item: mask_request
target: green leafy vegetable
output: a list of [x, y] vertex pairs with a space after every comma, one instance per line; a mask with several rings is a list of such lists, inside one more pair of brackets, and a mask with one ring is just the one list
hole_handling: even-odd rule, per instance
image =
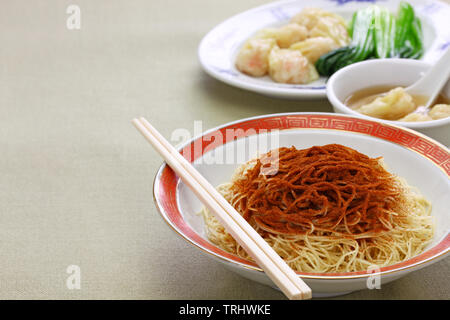
[[352, 40], [349, 46], [336, 49], [322, 55], [316, 63], [316, 67], [320, 75], [329, 76], [341, 68], [353, 63], [373, 58], [388, 58], [392, 57], [411, 58], [417, 59], [423, 55], [422, 31], [421, 22], [415, 15], [413, 7], [409, 4], [405, 2], [400, 2], [396, 18], [387, 8], [373, 5], [355, 12], [350, 23], [348, 31]]

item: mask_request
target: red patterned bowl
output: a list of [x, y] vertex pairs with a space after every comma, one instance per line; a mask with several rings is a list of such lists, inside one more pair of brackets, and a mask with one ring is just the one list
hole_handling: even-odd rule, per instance
[[[287, 113], [261, 116], [236, 121], [210, 130], [188, 142], [181, 150], [187, 159], [214, 185], [229, 181], [234, 170], [241, 163], [255, 156], [254, 151], [263, 152], [270, 150], [271, 137], [277, 136], [279, 146], [294, 146], [302, 148], [333, 143], [339, 143], [353, 148], [372, 157], [383, 156], [390, 171], [406, 179], [408, 183], [419, 188], [422, 193], [433, 205], [432, 214], [436, 223], [436, 227], [434, 240], [423, 253], [403, 262], [381, 268], [374, 273], [368, 271], [341, 273], [298, 273], [312, 289], [314, 296], [330, 296], [370, 287], [369, 282], [377, 278], [384, 284], [442, 259], [449, 253], [450, 241], [450, 220], [448, 208], [450, 201], [450, 154], [448, 149], [439, 143], [417, 132], [389, 124], [344, 115], [321, 113]], [[186, 240], [240, 275], [265, 284], [274, 285], [257, 265], [226, 252], [209, 242], [205, 235], [202, 218], [197, 214], [203, 205], [167, 165], [162, 165], [157, 174], [154, 183], [154, 201], [162, 216], [172, 229]], [[233, 157], [226, 157], [233, 152]]]

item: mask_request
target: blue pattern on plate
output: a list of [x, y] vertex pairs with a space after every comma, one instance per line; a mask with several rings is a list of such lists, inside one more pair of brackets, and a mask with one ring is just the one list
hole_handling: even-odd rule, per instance
[[285, 21], [289, 19], [291, 17], [285, 13], [280, 7], [276, 7], [274, 8], [270, 8], [270, 11], [273, 16], [278, 20], [276, 21]]
[[432, 3], [427, 5], [423, 7], [420, 11], [425, 14], [427, 15], [431, 15], [436, 13], [443, 7], [438, 3], [434, 2]]
[[447, 49], [449, 46], [450, 48], [450, 41], [447, 41], [443, 43], [439, 48], [439, 50], [442, 50], [440, 51]]
[[[294, 89], [300, 89], [317, 90], [321, 90], [326, 89], [326, 86], [320, 85], [322, 86], [317, 86], [299, 85], [290, 85], [289, 88]], [[281, 87], [285, 87], [283, 86], [278, 86]]]
[[339, 5], [344, 5], [350, 2], [360, 2], [375, 3], [380, 1], [382, 0], [330, 0], [328, 1], [336, 2], [338, 6]]
[[218, 72], [230, 75], [231, 76], [235, 77], [239, 76], [239, 73], [238, 73], [234, 71], [229, 69], [225, 69], [217, 67], [214, 67], [216, 70]]

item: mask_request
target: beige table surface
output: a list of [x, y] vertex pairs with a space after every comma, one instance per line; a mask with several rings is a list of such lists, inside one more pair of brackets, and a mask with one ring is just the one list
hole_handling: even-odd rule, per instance
[[[197, 45], [206, 32], [229, 16], [266, 2], [262, 0], [118, 1], [114, 0], [28, 1], [1, 1], [0, 11], [0, 299], [285, 299], [281, 292], [245, 279], [229, 271], [174, 234], [158, 214], [152, 200], [152, 180], [162, 160], [129, 123], [133, 117], [142, 115], [152, 120], [167, 138], [175, 128], [193, 129], [194, 120], [202, 120], [205, 129], [245, 117], [280, 112], [303, 111], [332, 111], [328, 101], [289, 101], [272, 99], [230, 87], [211, 78], [202, 71], [197, 60]], [[450, 258], [375, 290], [366, 290], [339, 297], [345, 299], [450, 299]], [[66, 8], [71, 3], [81, 7], [81, 30], [66, 29]], [[66, 285], [68, 265], [78, 265], [81, 270], [81, 289], [69, 290]]]

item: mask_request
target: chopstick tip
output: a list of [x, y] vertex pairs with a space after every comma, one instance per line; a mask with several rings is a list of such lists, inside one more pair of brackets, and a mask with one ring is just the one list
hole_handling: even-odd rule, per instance
[[302, 295], [302, 299], [312, 299], [312, 292], [310, 288], [307, 288], [310, 290], [307, 290], [303, 291]]

